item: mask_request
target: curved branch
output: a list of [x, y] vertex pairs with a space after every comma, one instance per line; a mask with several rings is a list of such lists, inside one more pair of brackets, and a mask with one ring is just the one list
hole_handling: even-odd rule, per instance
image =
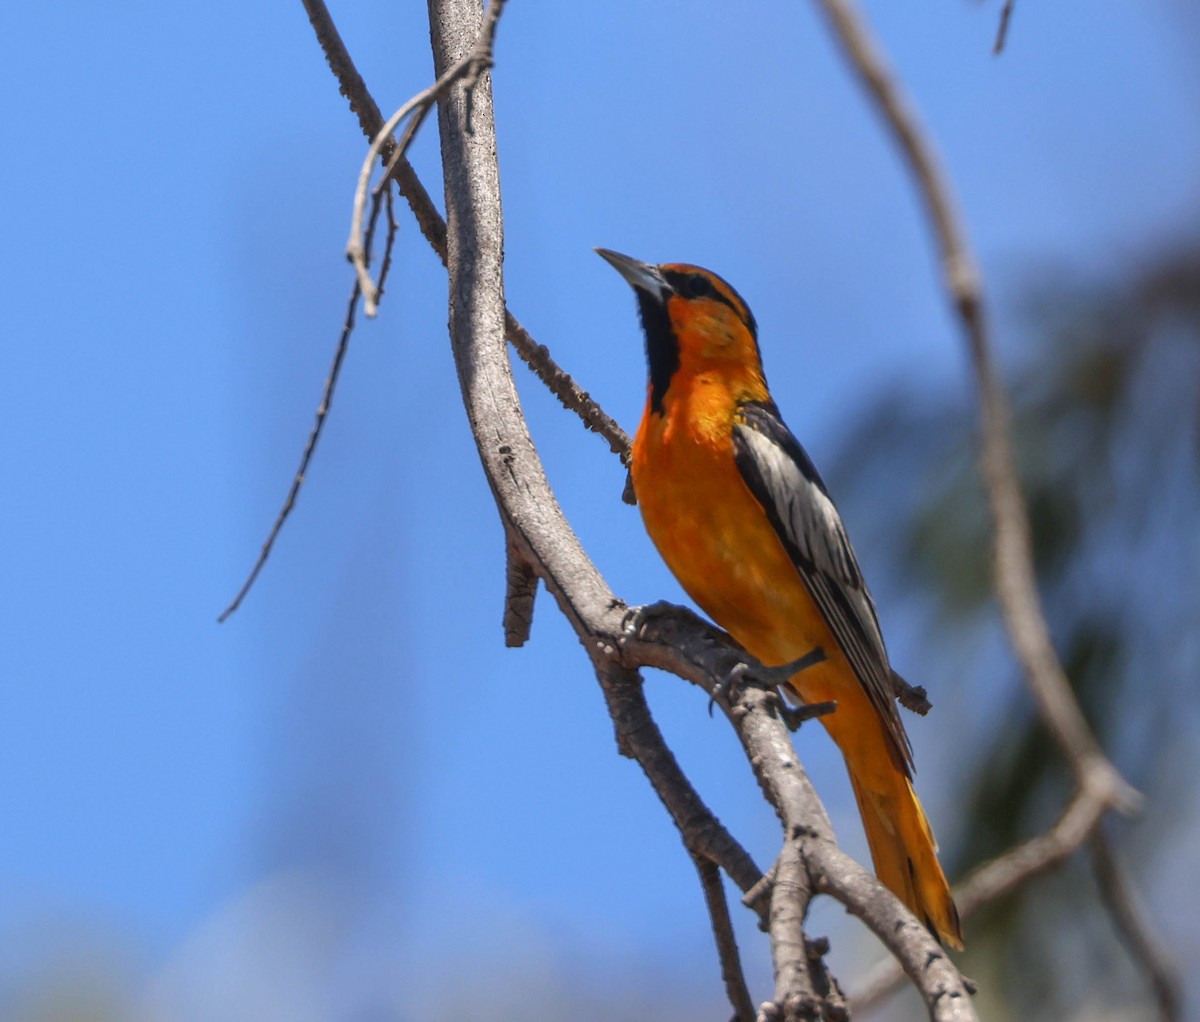
[[774, 693], [747, 686], [740, 694], [733, 718], [740, 724], [738, 730], [765, 794], [776, 807], [789, 840], [799, 843], [813, 892], [829, 894], [862, 920], [893, 954], [921, 993], [931, 1018], [937, 1022], [965, 1022], [976, 1018], [965, 982], [938, 943], [895, 896], [837, 846], [829, 819], [796, 755], [788, 730], [780, 717]]
[[1015, 466], [1010, 436], [1010, 414], [1007, 399], [998, 381], [992, 359], [978, 270], [950, 187], [933, 148], [912, 107], [851, 0], [818, 0], [850, 67], [856, 73], [896, 141], [913, 177], [933, 230], [940, 254], [944, 285], [958, 313], [967, 340], [980, 398], [982, 427], [981, 463], [993, 525], [995, 583], [1006, 627], [1040, 713], [1075, 774], [1078, 786], [1102, 784], [1111, 807], [1127, 812], [1136, 809], [1140, 797], [1108, 761], [1087, 724], [1053, 646], [1036, 586], [1028, 517]]
[[[628, 436], [551, 357], [545, 346], [538, 344], [512, 314], [506, 311], [506, 335], [522, 359], [563, 405], [578, 415], [589, 429], [601, 435], [614, 453], [627, 460], [630, 441]], [[386, 121], [352, 60], [323, 0], [302, 0], [327, 61], [363, 132], [370, 141], [379, 135]], [[447, 259], [447, 225], [412, 166], [402, 153], [397, 157], [399, 142], [393, 137], [387, 137], [380, 146], [380, 156], [389, 165], [391, 177], [408, 203], [423, 235], [445, 265]]]
[[[635, 643], [625, 643], [624, 605], [616, 599], [580, 546], [551, 491], [524, 422], [505, 347], [502, 265], [503, 236], [489, 78], [484, 74], [474, 92], [474, 132], [467, 133], [465, 101], [459, 92], [442, 96], [439, 115], [447, 205], [451, 343], [469, 419], [485, 471], [504, 524], [584, 642], [604, 682], [615, 662], [631, 668]], [[779, 811], [789, 842], [809, 832], [823, 838], [801, 846], [810, 882], [824, 887], [860, 912], [889, 946], [904, 957], [906, 967], [919, 983], [934, 1019], [974, 1019], [963, 983], [931, 937], [881, 885], [836, 850], [825, 813], [799, 765], [786, 727], [775, 712], [775, 695], [747, 685], [731, 713], [761, 782]], [[476, 34], [480, 10], [469, 0], [429, 0], [435, 64], [439, 74], [461, 57]], [[835, 865], [861, 892], [846, 892], [822, 877]], [[679, 660], [690, 677], [698, 668], [678, 651], [660, 658]]]
[[745, 980], [719, 867], [704, 856], [689, 849], [689, 853], [698, 872], [712, 924], [727, 995], [735, 1012], [734, 1022], [755, 1022], [755, 1013], [752, 1000]]
[[[506, 0], [491, 0], [482, 26], [470, 50], [439, 75], [435, 83], [406, 102], [377, 130], [363, 162], [355, 191], [350, 239], [347, 246], [347, 254], [354, 266], [364, 298], [366, 315], [371, 318], [376, 314], [379, 291], [370, 276], [367, 265], [368, 244], [365, 239], [363, 222], [366, 211], [368, 185], [375, 161], [385, 147], [389, 150], [384, 175], [378, 187], [384, 188], [402, 159], [407, 163], [406, 153], [429, 108], [458, 81], [463, 81], [469, 110], [472, 92], [481, 74], [492, 66], [495, 34]], [[411, 119], [398, 143], [392, 136], [393, 132], [406, 117]]]
[[1091, 835], [1091, 847], [1094, 866], [1101, 893], [1116, 927], [1135, 961], [1144, 969], [1155, 997], [1162, 1022], [1179, 1022], [1183, 1018], [1182, 985], [1170, 956], [1147, 924], [1144, 911], [1139, 906], [1135, 895], [1113, 852], [1103, 827], [1097, 827]]

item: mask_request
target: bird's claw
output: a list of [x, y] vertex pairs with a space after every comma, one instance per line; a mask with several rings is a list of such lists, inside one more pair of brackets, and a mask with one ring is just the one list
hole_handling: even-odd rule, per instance
[[780, 711], [781, 718], [790, 731], [797, 731], [805, 721], [830, 714], [837, 710], [837, 701], [825, 701], [817, 703], [801, 704], [793, 706], [782, 705]]
[[778, 687], [787, 683], [791, 678], [807, 669], [825, 662], [828, 658], [825, 652], [821, 646], [816, 646], [812, 650], [795, 660], [781, 665], [771, 667], [761, 666], [752, 668], [752, 674], [758, 680], [772, 687]]
[[[799, 658], [786, 664], [770, 667], [756, 663], [739, 662], [713, 686], [708, 708], [711, 717], [714, 703], [719, 699], [733, 700], [738, 685], [747, 680], [754, 680], [777, 690], [798, 673], [825, 661], [827, 657], [822, 647], [818, 646]], [[788, 726], [794, 731], [802, 720], [832, 712], [832, 704], [813, 704], [819, 707], [830, 707], [799, 718], [795, 726]], [[806, 708], [798, 705], [792, 712], [801, 712]]]
[[622, 631], [627, 638], [639, 637], [646, 625], [656, 618], [672, 617], [678, 614], [680, 610], [678, 606], [667, 601], [658, 601], [654, 603], [628, 607], [622, 619]]

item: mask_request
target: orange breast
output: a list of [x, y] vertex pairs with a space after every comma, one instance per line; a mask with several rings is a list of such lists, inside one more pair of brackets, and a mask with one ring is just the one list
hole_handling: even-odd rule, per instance
[[878, 717], [760, 504], [743, 481], [735, 461], [732, 438], [733, 410], [723, 413], [718, 396], [705, 404], [704, 394], [678, 395], [665, 416], [647, 409], [633, 445], [631, 468], [638, 501], [648, 534], [672, 572], [695, 603], [758, 659], [768, 665], [787, 663], [821, 645], [829, 660], [796, 676], [792, 685], [803, 702], [839, 701], [839, 712], [821, 720], [848, 756], [861, 744], [881, 747], [883, 737]]

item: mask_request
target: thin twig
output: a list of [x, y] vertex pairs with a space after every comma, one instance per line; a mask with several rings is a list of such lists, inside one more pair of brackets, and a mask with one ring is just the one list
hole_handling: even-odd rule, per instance
[[[961, 920], [965, 922], [981, 908], [1006, 896], [1034, 877], [1058, 867], [1079, 850], [1096, 831], [1106, 811], [1111, 808], [1104, 790], [1085, 787], [1078, 792], [1053, 826], [1043, 833], [1027, 840], [994, 859], [979, 866], [953, 889]], [[860, 990], [851, 997], [852, 1009], [857, 1012], [867, 1012], [898, 988], [904, 976], [893, 959], [883, 959], [865, 975]]]
[[[379, 212], [380, 187], [387, 201], [388, 229], [378, 284], [374, 288], [376, 307], [381, 297], [392, 263], [397, 226], [391, 191], [384, 186], [393, 179], [409, 204], [424, 235], [444, 264], [446, 260], [446, 225], [395, 139], [386, 136], [378, 152], [387, 163], [386, 173], [375, 191], [363, 249], [363, 260], [369, 264], [372, 237]], [[527, 364], [567, 409], [576, 412], [588, 428], [603, 436], [611, 450], [627, 462], [630, 443], [628, 436], [553, 359], [544, 345], [539, 345], [506, 309], [506, 335]], [[384, 123], [380, 110], [362, 80], [322, 0], [303, 0], [317, 37], [341, 88], [369, 138], [378, 138]], [[349, 308], [332, 373], [328, 379], [314, 426], [288, 496], [252, 569], [239, 592], [217, 620], [223, 623], [240, 606], [261, 572], [282, 529], [295, 504], [333, 396], [333, 390], [354, 322], [354, 307]], [[361, 276], [351, 298], [354, 304], [362, 293]]]
[[234, 598], [218, 617], [218, 623], [223, 623], [238, 609], [260, 574], [286, 521], [295, 505], [309, 465], [322, 432], [354, 327], [357, 304], [361, 291], [357, 280], [353, 285], [338, 343], [313, 424], [303, 451], [299, 466], [293, 478], [289, 491], [248, 576]]
[[398, 225], [395, 215], [393, 194], [390, 184], [384, 190], [388, 220], [388, 227], [377, 287], [377, 296], [380, 300], [384, 292], [385, 285], [392, 265], [396, 238], [398, 230]]
[[[325, 383], [313, 426], [303, 451], [299, 467], [294, 475], [289, 491], [256, 561], [238, 593], [218, 618], [218, 623], [223, 623], [239, 608], [260, 574], [286, 521], [294, 508], [305, 479], [308, 468], [323, 430], [355, 323], [355, 314], [361, 289], [357, 281], [352, 289], [330, 372]], [[392, 199], [390, 190], [386, 193], [389, 221], [384, 260], [380, 277], [381, 290], [389, 269], [397, 224], [392, 215]], [[366, 252], [369, 259], [382, 198], [376, 193], [365, 241]]]
[[[368, 272], [364, 225], [368, 187], [375, 162], [386, 146], [392, 149], [381, 185], [390, 179], [407, 150], [428, 111], [453, 84], [462, 79], [467, 90], [473, 90], [483, 72], [492, 66], [495, 34], [506, 0], [490, 0], [486, 15], [475, 43], [464, 56], [437, 78], [434, 84], [411, 98], [394, 113], [376, 132], [361, 167], [355, 191], [351, 229], [346, 254], [354, 266], [364, 298], [364, 311], [368, 317], [373, 317], [377, 310], [378, 290]], [[412, 115], [399, 144], [394, 142], [392, 135], [398, 125]]]
[[628, 435], [571, 377], [554, 362], [546, 346], [537, 343], [517, 320], [506, 310], [506, 336], [523, 360], [567, 410], [575, 412], [589, 429], [599, 434], [608, 442], [610, 450], [627, 465], [631, 443]]
[[[1101, 793], [1083, 789], [1050, 829], [978, 868], [954, 889], [955, 899], [964, 922], [980, 909], [1013, 892], [1033, 877], [1060, 866], [1086, 843], [1090, 843], [1100, 888], [1120, 932], [1124, 935], [1135, 957], [1146, 967], [1164, 1022], [1172, 1022], [1179, 1017], [1179, 985], [1168, 955], [1150, 932], [1102, 833], [1101, 820], [1110, 806]], [[850, 1000], [854, 1013], [867, 1013], [898, 989], [904, 975], [894, 959], [882, 959], [863, 979], [861, 988]]]
[[679, 830], [689, 852], [720, 866], [742, 892], [750, 891], [761, 880], [762, 872], [749, 854], [720, 822], [696, 791], [663, 738], [646, 701], [642, 680], [635, 670], [614, 662], [614, 648], [597, 644], [594, 649], [598, 677], [615, 730], [619, 750], [638, 763]]
[[734, 1010], [736, 1022], [754, 1022], [755, 1010], [746, 982], [719, 867], [713, 862], [689, 849], [689, 854], [699, 875], [716, 943], [726, 993]]
[[[575, 412], [590, 430], [597, 432], [607, 441], [612, 451], [627, 460], [630, 441], [628, 436], [551, 357], [546, 347], [537, 343], [511, 313], [506, 310], [506, 336], [522, 359], [568, 410]], [[323, 0], [303, 0], [318, 40], [339, 85], [367, 138], [376, 139], [384, 123], [384, 118], [348, 52]], [[423, 235], [445, 265], [447, 258], [446, 224], [410, 163], [401, 153], [390, 175], [409, 205]], [[391, 165], [397, 142], [393, 139], [384, 143], [380, 154]]]
[[1162, 1022], [1179, 1022], [1183, 1017], [1181, 983], [1170, 957], [1146, 921], [1146, 914], [1140, 906], [1124, 871], [1116, 859], [1102, 825], [1093, 831], [1090, 840], [1093, 863], [1102, 897], [1127, 948], [1148, 977], [1155, 996]]
[[998, 56], [1003, 50], [1006, 43], [1010, 20], [1016, 0], [1005, 0], [1001, 11], [997, 34], [993, 49], [993, 55]]

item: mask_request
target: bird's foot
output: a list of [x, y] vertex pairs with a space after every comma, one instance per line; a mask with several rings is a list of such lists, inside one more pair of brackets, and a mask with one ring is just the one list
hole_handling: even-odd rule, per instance
[[655, 619], [677, 618], [686, 613], [686, 609], [668, 601], [658, 601], [648, 604], [628, 607], [622, 619], [622, 631], [627, 638], [644, 637], [645, 629], [654, 623]]
[[805, 721], [830, 714], [837, 710], [837, 701], [828, 701], [790, 706], [781, 698], [780, 716], [789, 730], [795, 732]]
[[[801, 657], [789, 663], [771, 667], [758, 663], [739, 662], [713, 687], [709, 708], [711, 715], [713, 702], [723, 698], [732, 701], [736, 694], [738, 686], [750, 680], [777, 690], [797, 674], [825, 661], [827, 657], [822, 647], [818, 646]], [[800, 718], [794, 726], [789, 725], [793, 731], [803, 719], [832, 712], [832, 705], [827, 708]], [[781, 703], [785, 708], [785, 713], [800, 713], [807, 708], [801, 705], [788, 710], [781, 695]], [[813, 704], [820, 708], [829, 704]]]

